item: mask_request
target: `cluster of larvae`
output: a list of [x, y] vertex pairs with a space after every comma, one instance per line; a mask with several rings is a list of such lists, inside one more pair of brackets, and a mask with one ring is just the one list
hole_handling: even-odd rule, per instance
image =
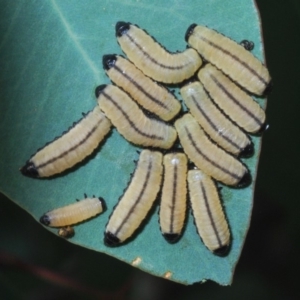
[[[262, 132], [266, 126], [265, 112], [250, 95], [264, 96], [271, 87], [271, 78], [265, 66], [251, 54], [252, 43], [244, 40], [240, 45], [210, 28], [193, 24], [188, 28], [185, 38], [190, 47], [183, 52], [170, 53], [139, 27], [130, 23], [118, 22], [116, 26], [116, 35], [118, 42], [128, 59], [115, 54], [103, 56], [103, 67], [114, 85], [100, 85], [96, 90], [98, 105], [61, 136], [41, 149], [29, 159], [21, 171], [24, 175], [34, 177], [47, 177], [61, 172], [73, 166], [91, 154], [114, 126], [123, 137], [132, 143], [147, 149], [142, 150], [135, 170], [127, 188], [112, 212], [106, 227], [104, 241], [107, 246], [116, 246], [128, 240], [144, 220], [158, 195], [160, 195], [160, 206], [159, 215], [161, 231], [166, 240], [171, 243], [177, 242], [183, 232], [187, 207], [187, 197], [189, 199], [197, 230], [203, 242], [209, 250], [218, 255], [226, 255], [230, 246], [230, 230], [223, 210], [215, 180], [232, 187], [244, 187], [251, 183], [251, 176], [246, 166], [240, 161], [238, 157], [250, 157], [254, 151], [253, 144], [247, 133], [254, 134]], [[94, 216], [103, 210], [103, 198], [88, 198], [75, 204], [49, 212], [40, 219], [43, 224], [56, 227], [68, 226]], [[169, 90], [157, 82], [181, 86], [180, 93], [189, 112], [184, 113], [180, 103]], [[70, 232], [70, 227], [63, 232]]]

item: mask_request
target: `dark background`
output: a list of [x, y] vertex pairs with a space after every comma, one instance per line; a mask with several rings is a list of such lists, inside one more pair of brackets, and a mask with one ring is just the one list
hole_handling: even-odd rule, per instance
[[299, 162], [299, 138], [300, 78], [299, 72], [300, 62], [300, 0], [259, 0], [257, 3], [261, 14], [267, 62], [274, 84], [273, 92], [268, 99], [267, 115], [270, 127], [263, 137], [263, 146], [259, 167], [251, 226], [242, 255], [237, 267], [231, 287], [222, 287], [212, 282], [190, 286], [181, 285], [149, 275], [115, 259], [71, 244], [45, 230], [24, 211], [4, 196], [0, 194], [0, 299], [63, 299], [67, 298], [78, 299], [198, 299], [300, 299], [299, 284], [300, 223], [299, 219], [300, 203], [298, 184]]

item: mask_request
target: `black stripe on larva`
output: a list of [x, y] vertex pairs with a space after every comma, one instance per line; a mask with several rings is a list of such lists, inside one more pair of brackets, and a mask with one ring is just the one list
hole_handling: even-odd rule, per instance
[[92, 135], [96, 130], [99, 125], [103, 120], [102, 118], [86, 135], [84, 138], [72, 147], [65, 151], [59, 155], [50, 159], [42, 164], [36, 166], [36, 169], [42, 168], [49, 164], [50, 164], [57, 160], [62, 158], [68, 154], [69, 153], [73, 151], [80, 146], [86, 142]]
[[[162, 68], [170, 70], [180, 70], [184, 68], [188, 65], [190, 64], [190, 62], [184, 65], [173, 66], [169, 66], [164, 64], [159, 63], [157, 60], [148, 53], [146, 52], [142, 46], [137, 43], [136, 42], [134, 38], [127, 32], [126, 35], [131, 42], [147, 57], [150, 61]], [[168, 50], [167, 52], [169, 52]]]
[[259, 79], [266, 87], [268, 86], [268, 82], [266, 82], [264, 78], [257, 73], [254, 69], [245, 62], [243, 61], [238, 57], [227, 50], [223, 48], [211, 41], [206, 38], [201, 36], [202, 37], [198, 37], [208, 44], [224, 53], [225, 54], [229, 56], [238, 63], [242, 65], [244, 67], [249, 70], [250, 74], [251, 73]]
[[139, 134], [147, 138], [160, 140], [164, 140], [164, 137], [159, 136], [155, 135], [154, 134], [150, 135], [140, 130], [129, 117], [128, 115], [116, 101], [102, 90], [102, 92], [101, 90], [102, 95], [112, 102], [115, 106], [123, 115], [132, 128]]
[[103, 55], [102, 60], [103, 67], [105, 70], [109, 70], [110, 68], [114, 67], [117, 60], [117, 58], [115, 54], [111, 54], [113, 55]]
[[187, 43], [190, 36], [191, 36], [194, 30], [197, 25], [198, 24], [194, 23], [190, 25], [187, 30], [185, 34], [185, 40]]
[[36, 167], [33, 162], [27, 161], [25, 165], [21, 168], [20, 167], [20, 172], [24, 175], [29, 177], [33, 177], [34, 178], [39, 177], [39, 174]]
[[236, 179], [240, 179], [240, 177], [236, 174], [229, 171], [220, 165], [216, 162], [211, 160], [210, 158], [205, 155], [197, 145], [194, 139], [193, 138], [192, 134], [190, 132], [187, 127], [184, 127], [187, 134], [188, 138], [193, 146], [197, 152], [199, 154], [203, 157], [210, 163], [214, 166], [230, 176]]
[[172, 200], [171, 214], [170, 227], [170, 233], [173, 233], [174, 214], [174, 213], [176, 202], [175, 204], [176, 200], [177, 180], [177, 165], [174, 166], [173, 175], [173, 183]]
[[210, 75], [211, 78], [214, 82], [229, 99], [230, 99], [246, 113], [261, 127], [263, 126], [263, 123], [257, 118], [255, 114], [254, 114], [246, 107], [239, 102], [231, 93], [231, 92], [226, 89], [226, 87], [221, 84], [214, 75]]
[[130, 27], [130, 23], [128, 22], [121, 21], [117, 22], [117, 23], [115, 27], [116, 32], [116, 36], [118, 37], [120, 37], [125, 34], [126, 34]]
[[241, 149], [237, 143], [236, 143], [228, 137], [222, 134], [222, 132], [219, 132], [217, 125], [213, 122], [213, 120], [209, 118], [209, 117], [196, 100], [194, 96], [195, 95], [192, 95], [192, 99], [197, 108], [201, 113], [206, 120], [214, 130], [215, 131], [220, 133], [218, 134], [220, 135], [229, 143], [234, 147], [239, 150], [241, 150]]
[[[137, 82], [131, 78], [128, 74], [129, 73], [124, 73], [119, 67], [115, 65], [115, 63], [117, 60], [116, 56], [114, 62], [112, 57], [104, 58], [106, 56], [114, 56], [112, 55], [105, 55], [104, 57], [103, 55], [103, 67], [104, 65], [104, 64], [108, 67], [107, 70], [112, 67], [119, 73], [129, 81], [141, 92], [152, 101], [161, 107], [165, 108], [163, 109], [168, 109], [168, 106], [163, 103], [163, 102], [156, 98], [155, 98], [149, 93]], [[104, 61], [105, 58], [106, 61]]]
[[205, 205], [210, 222], [210, 223], [212, 227], [218, 243], [219, 244], [219, 248], [223, 247], [221, 239], [218, 231], [214, 220], [213, 217], [211, 210], [211, 208], [208, 201], [206, 191], [204, 186], [202, 182], [200, 182], [200, 185], [204, 200]]
[[43, 214], [45, 215], [41, 216], [40, 221], [42, 224], [48, 226], [50, 224], [50, 220], [48, 215], [47, 214]]
[[148, 183], [150, 176], [152, 168], [152, 161], [150, 161], [148, 166], [147, 171], [146, 177], [140, 192], [135, 202], [123, 220], [123, 221], [120, 225], [115, 232], [115, 235], [117, 235], [127, 221], [134, 211], [136, 207], [139, 203], [142, 198], [143, 195], [145, 191], [148, 184]]

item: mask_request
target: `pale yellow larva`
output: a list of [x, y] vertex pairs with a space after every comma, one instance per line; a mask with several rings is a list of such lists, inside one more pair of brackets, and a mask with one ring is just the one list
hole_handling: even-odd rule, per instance
[[100, 109], [97, 105], [92, 111], [87, 114], [78, 122], [72, 126], [69, 130], [59, 137], [36, 152], [26, 163], [20, 170], [22, 174], [31, 177], [48, 177], [62, 172], [78, 163], [93, 152], [94, 150], [104, 138], [110, 130], [111, 126], [110, 122], [100, 110]]
[[198, 53], [193, 49], [189, 48], [182, 52], [172, 53], [167, 51], [150, 36], [144, 31], [138, 27], [130, 23], [122, 22], [118, 22], [116, 25], [116, 33], [117, 39], [123, 51], [127, 56], [143, 73], [157, 81], [167, 83], [178, 83], [193, 76], [203, 63]]
[[120, 199], [108, 221], [105, 231], [104, 243], [108, 246], [116, 246], [128, 239], [134, 233], [146, 216], [153, 204], [161, 185], [163, 168], [162, 165], [162, 155], [160, 152], [147, 150], [143, 150], [140, 155], [134, 174], [124, 194]]
[[181, 105], [174, 95], [165, 88], [146, 76], [130, 62], [121, 56], [115, 55], [103, 55], [103, 66], [108, 76], [115, 84], [123, 89], [139, 104], [149, 111], [155, 114], [163, 120], [168, 121], [176, 116], [181, 109]]
[[267, 69], [252, 53], [248, 51], [241, 45], [212, 29], [200, 25], [192, 24], [188, 29], [186, 33], [186, 41], [203, 56], [205, 60], [209, 61], [226, 74], [241, 86], [248, 90], [250, 92], [257, 95], [263, 95], [267, 93], [271, 85], [271, 78]]
[[197, 121], [193, 118], [191, 114], [185, 114], [174, 123], [182, 146], [189, 159], [200, 169], [217, 180], [227, 185], [234, 186], [244, 186], [250, 183], [250, 174], [245, 166], [237, 159], [226, 152], [210, 141]]
[[120, 133], [129, 141], [137, 145], [167, 149], [173, 146], [177, 136], [176, 131], [174, 127], [159, 120], [146, 116], [138, 106], [126, 93], [116, 86], [110, 85], [101, 85], [96, 90], [96, 95], [97, 95], [100, 108], [111, 121]]
[[98, 198], [95, 197], [91, 198], [86, 198], [82, 200], [72, 204], [59, 208], [53, 210], [46, 213], [40, 218], [40, 222], [46, 226], [55, 227], [63, 227], [81, 222], [82, 222], [103, 212], [105, 205], [103, 198]]
[[253, 148], [253, 144], [245, 133], [237, 126], [228, 119], [216, 106], [207, 94], [202, 85], [198, 80], [187, 84], [181, 88], [180, 92], [185, 103], [194, 117], [209, 136], [214, 141], [221, 147], [227, 151], [237, 156], [248, 157], [252, 155], [254, 150]]
[[190, 170], [188, 173], [189, 198], [191, 203], [192, 211], [197, 229], [198, 232], [201, 237], [203, 242], [207, 248], [215, 254], [222, 256], [227, 255], [230, 245], [230, 233], [228, 224], [222, 207], [217, 189], [212, 179], [202, 171], [198, 170]]
[[160, 228], [164, 237], [168, 242], [173, 243], [179, 239], [183, 230], [186, 213], [187, 182], [187, 165], [188, 161], [186, 156], [184, 153], [174, 152], [165, 155], [163, 159], [164, 171], [164, 178], [163, 182], [159, 215]]
[[220, 71], [211, 64], [208, 64], [198, 72], [198, 76], [204, 87], [208, 92], [214, 101], [224, 112], [227, 115], [235, 122], [246, 131], [250, 133], [255, 133], [263, 131], [265, 128], [266, 116], [264, 110], [248, 94], [239, 87]]

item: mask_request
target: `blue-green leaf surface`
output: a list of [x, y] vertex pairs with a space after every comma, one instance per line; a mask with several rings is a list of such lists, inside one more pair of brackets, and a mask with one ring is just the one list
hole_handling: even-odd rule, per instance
[[[100, 216], [75, 227], [76, 235], [69, 241], [111, 255], [130, 264], [138, 257], [142, 260], [136, 266], [159, 277], [168, 274], [171, 280], [187, 284], [211, 279], [223, 285], [230, 284], [235, 266], [240, 255], [250, 220], [257, 163], [260, 147], [260, 138], [253, 137], [256, 152], [254, 157], [244, 160], [253, 175], [253, 184], [248, 188], [237, 190], [224, 187], [221, 192], [232, 233], [232, 246], [229, 256], [222, 258], [212, 255], [202, 243], [197, 233], [190, 213], [183, 237], [177, 244], [171, 245], [165, 242], [159, 230], [157, 208], [147, 220], [146, 224], [130, 243], [117, 248], [108, 248], [103, 243], [103, 232], [111, 211], [127, 184], [135, 165], [132, 161], [138, 158], [137, 149], [126, 141], [114, 130], [112, 134], [97, 152], [78, 167], [52, 179], [39, 180], [23, 177], [18, 170], [36, 150], [59, 135], [75, 121], [81, 118], [81, 113], [91, 110], [96, 104], [94, 90], [97, 85], [109, 82], [102, 68], [102, 54], [122, 53], [115, 39], [114, 28], [117, 21], [129, 21], [148, 31], [161, 43], [172, 51], [185, 49], [184, 33], [191, 23], [205, 24], [238, 41], [247, 39], [255, 42], [254, 54], [259, 58], [263, 59], [258, 13], [252, 0], [195, 0], [187, 1], [181, 0], [163, 1], [129, 0], [119, 1], [115, 0], [61, 1], [56, 0], [33, 1], [1, 1], [0, 16], [0, 84], [0, 135], [1, 139], [0, 154], [0, 188], [3, 193], [33, 216], [37, 221], [44, 212], [72, 202], [84, 194], [101, 196], [106, 199], [108, 210]], [[260, 105], [265, 106], [265, 100], [259, 100]]]

